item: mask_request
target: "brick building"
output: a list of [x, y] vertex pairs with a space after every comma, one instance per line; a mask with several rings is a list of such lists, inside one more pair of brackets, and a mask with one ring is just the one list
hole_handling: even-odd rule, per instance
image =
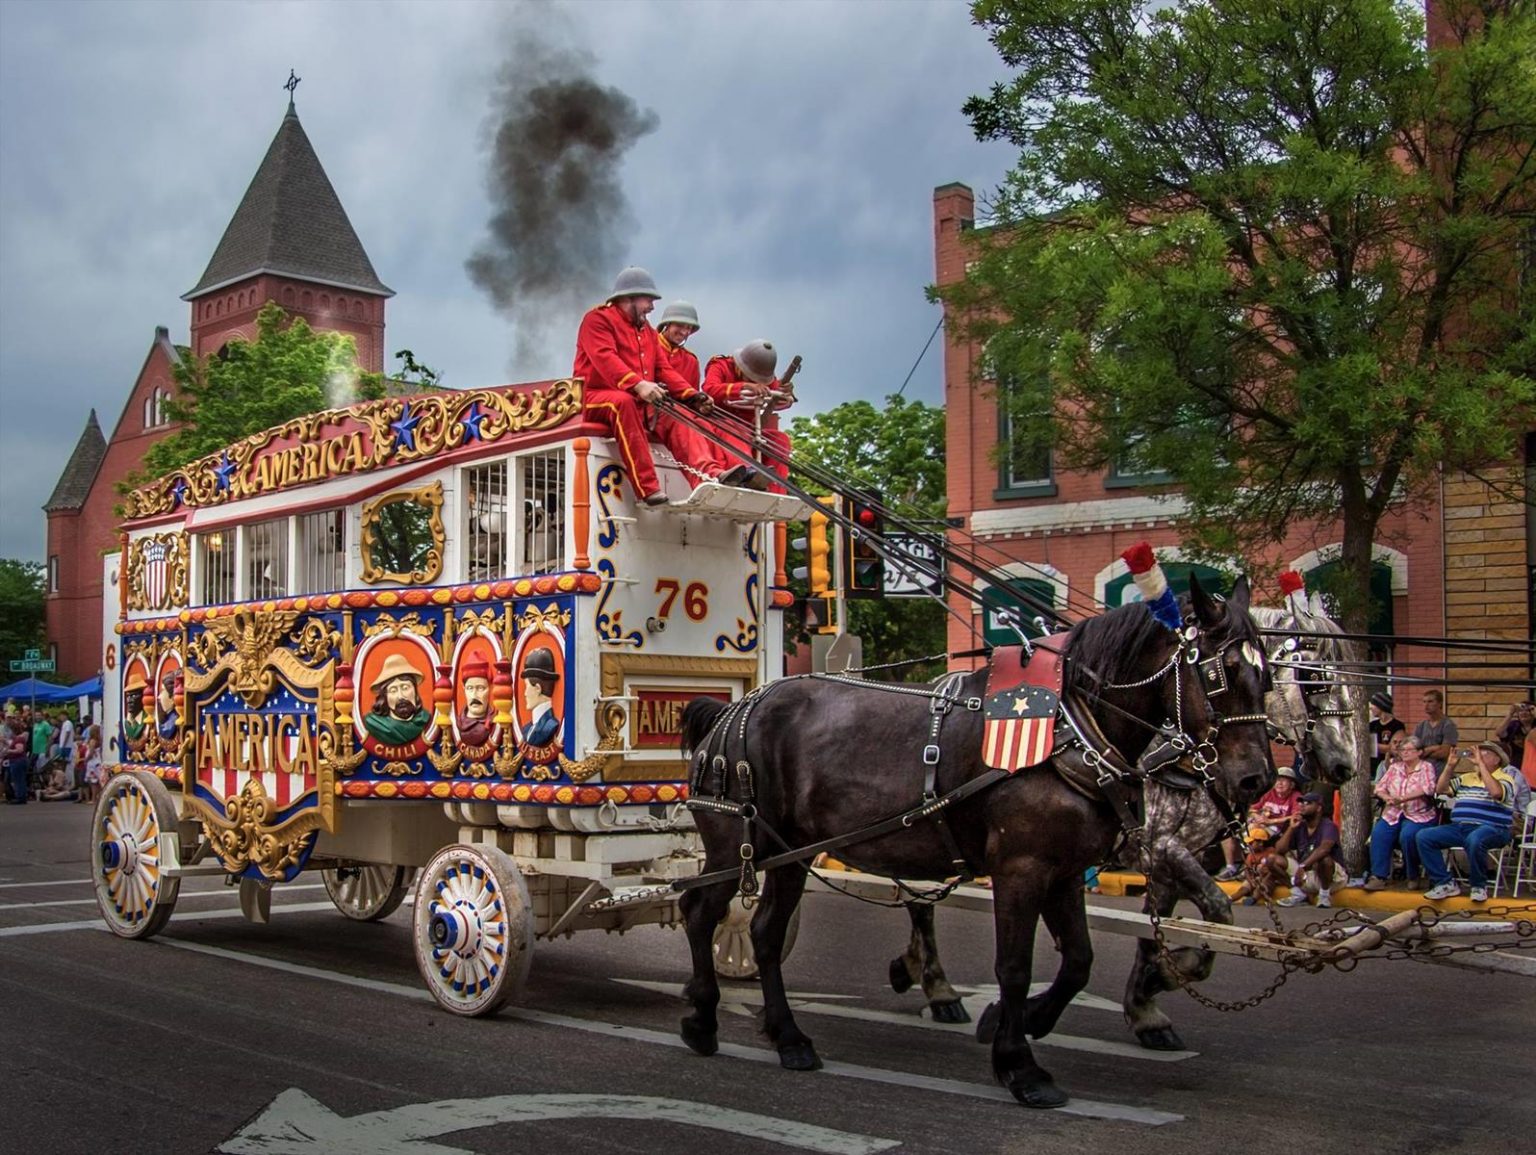
[[174, 345], [166, 327], [158, 327], [109, 439], [104, 436], [94, 410], [47, 504], [47, 632], [60, 675], [84, 680], [99, 671], [103, 656], [102, 554], [117, 544], [116, 515], [119, 483], [139, 466], [147, 449], [174, 429], [165, 418], [165, 401], [175, 387], [174, 368], [183, 358], [214, 355], [231, 340], [254, 338], [258, 311], [269, 301], [277, 301], [290, 315], [304, 317], [311, 327], [348, 333], [355, 339], [360, 367], [371, 372], [383, 371], [385, 303], [394, 293], [380, 281], [290, 102], [276, 134], [196, 285], [182, 299], [190, 305], [189, 345]]
[[[1034, 594], [1074, 617], [1137, 597], [1119, 553], [1141, 539], [1154, 545], [1175, 588], [1183, 590], [1190, 570], [1219, 582], [1217, 571], [1182, 561], [1174, 522], [1182, 503], [1166, 477], [1057, 470], [1048, 453], [1008, 452], [1008, 428], [992, 383], [979, 377], [980, 349], [947, 335], [944, 353], [948, 513], [962, 522], [986, 562], [1013, 575]], [[1493, 490], [1482, 480], [1451, 474], [1426, 503], [1385, 516], [1377, 545], [1373, 590], [1382, 607], [1372, 622], [1373, 632], [1395, 635], [1530, 638], [1532, 617], [1530, 582], [1536, 566], [1531, 507], [1514, 496], [1525, 491], [1524, 464], [1497, 471], [1507, 484]], [[964, 235], [975, 226], [974, 194], [963, 184], [937, 187], [933, 197], [936, 282], [941, 288], [963, 279], [969, 258]], [[1268, 562], [1310, 575], [1337, 557], [1341, 536], [1338, 523], [1297, 524]], [[1452, 685], [1447, 713], [1463, 722], [1468, 737], [1479, 737], [1499, 723], [1516, 690]], [[948, 640], [952, 651], [970, 650], [986, 641], [1007, 643], [1011, 634], [993, 615], [957, 598], [953, 606], [970, 625], [951, 619]], [[1398, 712], [1411, 724], [1420, 717], [1417, 692], [1399, 692]], [[1445, 671], [1416, 670], [1386, 650], [1397, 672], [1441, 677]], [[1256, 588], [1255, 604], [1279, 605], [1278, 589]]]

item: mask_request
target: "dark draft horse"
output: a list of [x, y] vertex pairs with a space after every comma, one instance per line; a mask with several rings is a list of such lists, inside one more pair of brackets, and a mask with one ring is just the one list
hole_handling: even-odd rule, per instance
[[[778, 680], [733, 705], [696, 698], [683, 713], [683, 746], [694, 762], [691, 807], [707, 854], [701, 875], [681, 897], [693, 970], [683, 994], [693, 1007], [681, 1024], [682, 1039], [701, 1056], [716, 1052], [720, 992], [712, 955], [712, 936], [739, 887], [757, 885], [751, 862], [879, 826], [882, 832], [838, 848], [838, 857], [864, 871], [911, 880], [943, 880], [957, 874], [956, 859], [992, 880], [1000, 1003], [991, 1046], [994, 1075], [1026, 1107], [1060, 1107], [1068, 1098], [1034, 1058], [1027, 1038], [1048, 1035], [1072, 998], [1087, 985], [1092, 960], [1083, 889], [1083, 871], [1108, 853], [1123, 828], [1115, 809], [1099, 791], [1083, 788], [1084, 751], [1059, 748], [1047, 764], [1019, 772], [942, 809], [943, 825], [917, 814], [929, 771], [924, 747], [938, 747], [932, 791], [939, 797], [988, 772], [981, 759], [985, 668], [922, 687], [884, 686], [813, 676]], [[1192, 581], [1183, 634], [1167, 630], [1139, 604], [1118, 608], [1074, 626], [1065, 643], [1065, 695], [1082, 703], [1107, 742], [1131, 765], [1148, 749], [1165, 719], [1198, 745], [1225, 807], [1239, 812], [1267, 786], [1273, 771], [1262, 721], [1221, 726], [1222, 716], [1251, 718], [1262, 709], [1265, 682], [1259, 636], [1247, 612], [1247, 582], [1241, 578], [1230, 601], [1209, 597]], [[779, 958], [786, 930], [809, 872], [803, 857], [763, 872], [751, 934], [764, 1000], [764, 1031], [787, 1069], [816, 1069], [821, 1061], [789, 1009]], [[1041, 918], [1060, 944], [1060, 964], [1052, 984], [1038, 996], [1029, 996], [1036, 925]], [[1219, 715], [1204, 690], [1213, 663], [1224, 669], [1227, 688]]]
[[[1303, 611], [1249, 606], [1248, 613], [1269, 637], [1267, 717], [1276, 740], [1296, 749], [1305, 776], [1336, 786], [1349, 779], [1363, 759], [1365, 692], [1341, 674], [1359, 660], [1359, 652], [1347, 642], [1328, 636], [1340, 634], [1339, 626], [1326, 616]], [[1228, 822], [1206, 793], [1149, 780], [1144, 787], [1143, 835], [1140, 845], [1122, 847], [1121, 866], [1146, 873], [1149, 883], [1143, 909], [1168, 918], [1181, 898], [1192, 900], [1206, 921], [1232, 924], [1231, 902], [1206, 871], [1199, 852], [1218, 843]], [[1126, 1021], [1143, 1047], [1159, 1050], [1182, 1050], [1185, 1043], [1157, 1002], [1160, 993], [1210, 977], [1215, 955], [1191, 946], [1161, 952], [1153, 938], [1141, 938], [1122, 1001]], [[918, 983], [935, 1021], [966, 1022], [970, 1017], [945, 973], [938, 953], [933, 902], [912, 901], [904, 904], [912, 926], [905, 952], [891, 961], [890, 984], [900, 994]], [[977, 1037], [988, 1040], [995, 1008], [987, 1008]], [[1277, 646], [1273, 636], [1290, 631], [1293, 635]]]

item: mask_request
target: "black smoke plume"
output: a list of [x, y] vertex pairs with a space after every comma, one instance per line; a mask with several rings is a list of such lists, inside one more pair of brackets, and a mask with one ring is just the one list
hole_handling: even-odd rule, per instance
[[640, 138], [658, 128], [659, 118], [616, 88], [602, 85], [593, 76], [595, 60], [586, 50], [553, 41], [548, 10], [538, 27], [514, 30], [513, 48], [501, 71], [493, 100], [487, 180], [492, 209], [487, 236], [465, 264], [471, 278], [514, 324], [513, 372], [542, 376], [568, 373], [565, 363], [550, 365], [545, 351], [563, 344], [573, 348], [576, 327], [584, 310], [602, 299], [626, 257], [634, 223], [620, 178], [623, 157]]

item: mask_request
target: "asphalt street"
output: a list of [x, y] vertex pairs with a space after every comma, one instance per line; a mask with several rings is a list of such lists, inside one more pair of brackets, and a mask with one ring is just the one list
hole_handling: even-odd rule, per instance
[[[992, 1082], [986, 1053], [968, 1027], [931, 1023], [915, 993], [898, 996], [886, 985], [887, 963], [907, 942], [904, 915], [820, 890], [807, 898], [799, 942], [785, 970], [802, 1028], [814, 1038], [827, 1068], [811, 1074], [784, 1072], [757, 1031], [755, 984], [726, 983], [719, 1056], [701, 1060], [676, 1039], [688, 957], [683, 933], [648, 926], [619, 937], [591, 932], [537, 945], [523, 1002], [487, 1019], [460, 1019], [438, 1009], [424, 990], [411, 956], [409, 904], [380, 924], [351, 923], [335, 913], [315, 875], [277, 890], [270, 925], [250, 925], [239, 916], [236, 892], [210, 879], [188, 880], [166, 932], [150, 941], [119, 941], [97, 919], [88, 867], [88, 808], [58, 803], [0, 809], [0, 1153], [367, 1153], [652, 1152], [1080, 1152], [1230, 1152], [1235, 1144], [1314, 1153], [1519, 1150], [1536, 1131], [1536, 986], [1530, 978], [1398, 961], [1365, 961], [1352, 973], [1294, 974], [1271, 1000], [1240, 1014], [1209, 1010], [1178, 993], [1163, 999], [1191, 1050], [1161, 1055], [1138, 1049], [1118, 1013], [1134, 939], [1098, 933], [1093, 983], [1035, 1053], [1075, 1098], [1065, 1111], [1027, 1112]], [[950, 976], [976, 1012], [989, 1001], [991, 926], [984, 912], [940, 909], [939, 934]], [[1204, 990], [1215, 999], [1242, 999], [1261, 990], [1277, 973], [1271, 963], [1225, 959]], [[1051, 944], [1043, 934], [1035, 962], [1039, 981], [1055, 968]], [[1090, 896], [1092, 903], [1134, 910], [1138, 901]], [[1316, 918], [1315, 911], [1287, 910], [1288, 926]], [[1239, 919], [1259, 926], [1265, 912], [1249, 907]]]

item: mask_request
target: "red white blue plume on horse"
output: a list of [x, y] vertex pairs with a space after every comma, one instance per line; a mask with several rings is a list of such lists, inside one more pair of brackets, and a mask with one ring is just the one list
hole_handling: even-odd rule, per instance
[[1154, 619], [1176, 633], [1182, 627], [1182, 615], [1176, 598], [1168, 584], [1165, 573], [1157, 561], [1149, 543], [1143, 541], [1124, 551], [1121, 556], [1129, 568], [1133, 579]]

